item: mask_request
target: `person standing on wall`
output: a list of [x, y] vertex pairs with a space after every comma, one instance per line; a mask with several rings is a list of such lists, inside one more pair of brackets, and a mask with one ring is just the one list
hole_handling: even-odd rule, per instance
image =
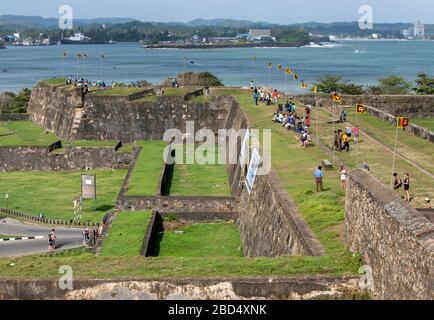
[[57, 237], [56, 237], [55, 233], [55, 229], [52, 229], [48, 236], [49, 245], [48, 247], [48, 251], [52, 251], [54, 250], [56, 246], [55, 245], [55, 241]]
[[402, 186], [402, 181], [400, 177], [399, 177], [397, 173], [394, 173], [393, 176], [394, 177], [393, 182], [394, 180], [393, 184], [393, 188], [399, 195], [399, 191]]
[[316, 190], [317, 192], [324, 191], [323, 186], [323, 182], [322, 180], [324, 176], [324, 174], [322, 171], [322, 167], [320, 166], [315, 170], [314, 174], [316, 185]]
[[403, 180], [404, 190], [404, 201], [409, 202], [410, 202], [410, 195], [409, 191], [410, 187], [410, 180], [408, 172], [407, 174], [406, 172]]

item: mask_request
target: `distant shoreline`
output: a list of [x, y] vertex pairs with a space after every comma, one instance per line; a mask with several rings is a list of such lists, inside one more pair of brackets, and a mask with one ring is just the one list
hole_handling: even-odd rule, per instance
[[145, 49], [209, 49], [230, 48], [255, 48], [259, 47], [266, 48], [277, 48], [298, 47], [302, 47], [309, 44], [309, 42], [302, 42], [300, 43], [257, 43], [235, 44], [175, 44], [171, 45], [165, 44], [143, 45], [142, 48]]

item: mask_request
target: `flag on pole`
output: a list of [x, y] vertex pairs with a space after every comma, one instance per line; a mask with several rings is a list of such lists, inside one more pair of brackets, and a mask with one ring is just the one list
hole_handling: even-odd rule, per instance
[[333, 102], [337, 102], [340, 103], [341, 101], [341, 97], [336, 93], [335, 92], [332, 96], [332, 100]]
[[317, 85], [315, 85], [312, 90], [315, 94], [316, 93], [318, 92], [318, 88]]
[[294, 73], [293, 75], [293, 79], [296, 80], [299, 78], [297, 74]]
[[306, 89], [308, 86], [302, 79], [301, 81], [301, 87], [302, 89]]
[[285, 72], [287, 75], [291, 75], [293, 72], [291, 68], [287, 68], [286, 67]]
[[278, 70], [281, 71], [283, 67], [282, 64], [278, 64], [277, 67]]
[[273, 66], [273, 64], [272, 63], [268, 63], [268, 67], [270, 70]]
[[366, 111], [365, 106], [362, 104], [357, 104], [356, 107], [356, 112], [359, 113], [365, 113]]
[[409, 126], [409, 119], [410, 118], [406, 117], [400, 116], [402, 117], [397, 117], [397, 128], [405, 128]]

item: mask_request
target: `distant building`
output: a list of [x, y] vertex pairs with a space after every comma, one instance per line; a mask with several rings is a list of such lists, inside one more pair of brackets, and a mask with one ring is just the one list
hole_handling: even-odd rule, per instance
[[248, 39], [250, 41], [260, 41], [264, 39], [271, 39], [275, 40], [276, 39], [271, 36], [271, 30], [269, 29], [250, 29]]
[[377, 33], [375, 33], [371, 35], [371, 38], [374, 39], [381, 39], [382, 37], [382, 35]]
[[415, 23], [414, 24], [414, 30], [413, 34], [415, 38], [421, 39], [425, 38], [425, 27], [423, 23], [422, 24], [419, 20]]

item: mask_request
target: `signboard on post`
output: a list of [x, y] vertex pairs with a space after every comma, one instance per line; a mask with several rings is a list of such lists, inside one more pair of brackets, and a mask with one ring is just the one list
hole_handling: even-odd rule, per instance
[[81, 189], [82, 189], [81, 193], [82, 199], [89, 199], [96, 200], [96, 175], [82, 174], [81, 177]]
[[259, 153], [256, 148], [254, 148], [252, 154], [247, 174], [246, 181], [247, 190], [249, 194], [250, 195], [252, 191], [255, 180], [257, 173], [261, 160]]

